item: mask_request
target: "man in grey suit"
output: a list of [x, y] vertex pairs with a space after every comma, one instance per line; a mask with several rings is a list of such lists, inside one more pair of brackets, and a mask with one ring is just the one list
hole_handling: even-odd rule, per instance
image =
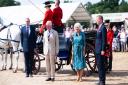
[[44, 51], [43, 49], [44, 53], [44, 54], [46, 58], [46, 69], [48, 77], [46, 80], [47, 81], [54, 81], [55, 79], [55, 60], [57, 55], [59, 51], [59, 39], [57, 31], [56, 32], [53, 28], [52, 30], [52, 22], [51, 21], [47, 21], [46, 25], [47, 31], [44, 32], [44, 36], [43, 39], [44, 47], [43, 45], [44, 49], [43, 47]]

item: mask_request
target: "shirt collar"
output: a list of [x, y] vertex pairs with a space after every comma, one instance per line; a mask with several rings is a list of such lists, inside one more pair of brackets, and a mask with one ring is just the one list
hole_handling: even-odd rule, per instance
[[26, 25], [26, 28], [30, 28], [31, 27]]
[[53, 31], [53, 29], [49, 30], [46, 31], [52, 33]]

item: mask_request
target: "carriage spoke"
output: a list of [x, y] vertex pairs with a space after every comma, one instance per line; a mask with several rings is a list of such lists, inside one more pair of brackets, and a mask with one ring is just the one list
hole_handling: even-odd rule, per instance
[[95, 56], [90, 56], [87, 58], [95, 58]]
[[91, 63], [95, 63], [95, 60], [91, 60], [93, 61], [88, 61]]

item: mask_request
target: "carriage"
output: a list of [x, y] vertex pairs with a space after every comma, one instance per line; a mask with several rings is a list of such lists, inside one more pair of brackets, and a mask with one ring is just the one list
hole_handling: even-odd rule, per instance
[[[72, 66], [72, 64], [70, 64], [71, 59], [72, 55], [72, 42], [69, 43], [68, 46], [67, 46], [65, 38], [63, 33], [59, 33], [59, 53], [58, 53], [55, 65], [56, 67], [56, 71], [57, 71], [62, 67], [64, 66], [62, 65], [71, 65], [72, 70], [75, 71]], [[96, 31], [87, 31], [85, 32], [86, 40], [86, 44], [85, 57], [87, 66], [87, 70], [88, 69], [93, 72], [97, 71], [96, 70], [96, 63], [95, 54], [94, 50], [95, 42]], [[35, 52], [34, 61], [35, 61], [34, 66], [35, 66], [33, 71], [35, 74], [39, 72], [41, 65], [41, 61], [46, 59], [43, 57], [43, 42], [39, 44], [38, 42], [37, 47], [37, 52]]]
[[[95, 72], [96, 68], [96, 63], [95, 54], [94, 50], [95, 42], [96, 31], [87, 31], [85, 32], [86, 40], [86, 45], [85, 56], [87, 67], [87, 68], [93, 72]], [[60, 44], [59, 48], [60, 46], [59, 51], [59, 53], [56, 60], [57, 60], [55, 64], [56, 64], [56, 71], [57, 71], [62, 67], [64, 66], [62, 65], [71, 65], [72, 68], [72, 65], [70, 63], [72, 55], [72, 46], [71, 41], [67, 48], [65, 38], [63, 34], [59, 34], [59, 46]], [[34, 55], [34, 60], [33, 69], [33, 73], [36, 74], [39, 72], [41, 65], [41, 61], [45, 60], [45, 58], [43, 54], [43, 42], [41, 43], [37, 43], [37, 50]], [[15, 45], [12, 46], [16, 47], [14, 48], [16, 49], [12, 51], [18, 50], [18, 44], [18, 43], [11, 39], [6, 39], [9, 41], [7, 42], [11, 42]], [[16, 62], [18, 62], [18, 54], [16, 58], [17, 59]], [[18, 31], [17, 34], [20, 35], [20, 31]], [[18, 25], [17, 28], [14, 29], [20, 30], [19, 29]], [[12, 30], [12, 32], [14, 28], [12, 29], [10, 31], [10, 28], [9, 28], [10, 32]], [[13, 38], [13, 37], [14, 36], [10, 37]], [[72, 69], [74, 70], [73, 67]], [[21, 38], [17, 38], [19, 39]], [[18, 41], [20, 40], [16, 40]], [[17, 45], [16, 45], [14, 44], [17, 44]]]

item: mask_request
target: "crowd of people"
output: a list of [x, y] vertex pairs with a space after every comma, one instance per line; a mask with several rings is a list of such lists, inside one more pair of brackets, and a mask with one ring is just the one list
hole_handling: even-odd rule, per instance
[[[45, 2], [45, 6], [46, 10], [42, 25], [40, 28], [40, 33], [44, 32], [43, 33], [43, 51], [45, 58], [46, 64], [46, 68], [47, 76], [46, 81], [55, 81], [55, 68], [56, 56], [58, 55], [59, 51], [59, 33], [64, 33], [64, 35], [66, 42], [66, 46], [68, 46], [71, 40], [72, 42], [72, 55], [73, 55], [70, 63], [72, 64], [77, 74], [77, 79], [75, 80], [80, 82], [82, 81], [82, 77], [84, 70], [87, 66], [86, 65], [86, 61], [84, 57], [85, 53], [86, 45], [86, 37], [82, 29], [82, 27], [80, 23], [76, 23], [70, 28], [71, 27], [67, 27], [65, 31], [63, 28], [63, 25], [61, 21], [63, 14], [62, 10], [59, 6], [60, 2], [59, 0], [55, 0], [55, 7], [53, 10], [53, 12], [50, 8], [51, 6], [49, 1]], [[106, 20], [104, 24], [103, 21], [103, 17], [99, 15], [96, 19], [97, 25], [98, 25], [96, 31], [97, 29], [95, 44], [96, 63], [97, 65], [99, 77], [99, 80], [98, 85], [105, 85], [106, 83], [106, 72], [108, 71], [112, 71], [112, 63], [113, 57], [112, 52], [113, 50], [116, 51], [119, 49], [119, 51], [123, 51], [123, 52], [128, 50], [128, 49], [126, 50], [126, 43], [128, 48], [128, 32], [126, 32], [123, 25], [122, 25], [120, 30], [118, 30], [115, 26], [111, 27], [110, 22], [109, 20]], [[21, 28], [21, 44], [23, 48], [24, 55], [25, 61], [25, 69], [26, 77], [33, 77], [32, 68], [33, 70], [33, 62], [34, 53], [36, 50], [36, 42], [37, 36], [33, 26], [30, 25], [30, 19], [28, 18], [26, 18], [26, 25]], [[108, 63], [108, 70], [106, 70], [106, 64], [104, 63]], [[16, 72], [15, 70], [14, 73]]]
[[112, 28], [114, 32], [114, 36], [113, 43], [112, 48], [113, 46], [113, 51], [117, 51], [124, 52], [128, 51], [128, 30], [125, 30], [124, 25], [121, 25], [121, 28], [119, 29], [118, 30], [116, 26], [112, 26], [114, 27]]

